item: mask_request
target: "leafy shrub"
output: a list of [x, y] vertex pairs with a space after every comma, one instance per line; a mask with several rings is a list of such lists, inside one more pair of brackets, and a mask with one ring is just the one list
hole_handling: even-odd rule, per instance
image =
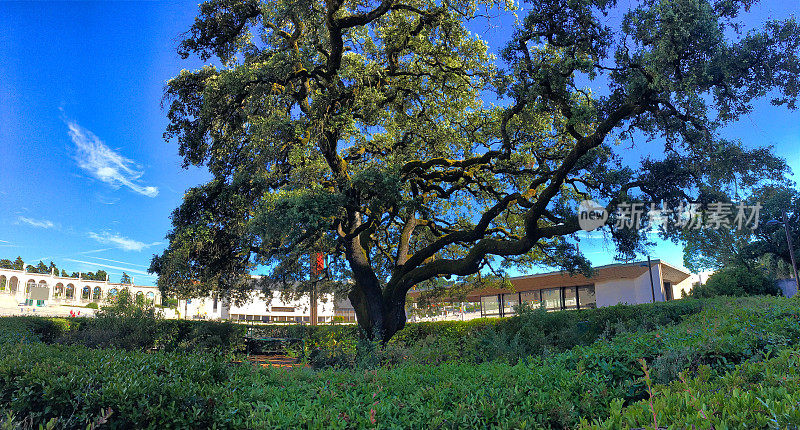
[[99, 305], [97, 303], [93, 302], [89, 303], [84, 307], [91, 309], [99, 309]]
[[[112, 349], [89, 349], [79, 346], [10, 341], [0, 347], [0, 410], [12, 413], [15, 421], [40, 425], [55, 419], [59, 428], [84, 428], [102, 413], [112, 411], [107, 424], [113, 428], [304, 428], [574, 428], [580, 424], [602, 428], [639, 428], [653, 423], [649, 407], [652, 399], [659, 424], [703, 428], [726, 428], [732, 428], [783, 428], [798, 421], [798, 353], [785, 353], [800, 344], [800, 304], [790, 298], [721, 298], [704, 302], [702, 312], [680, 316], [682, 307], [661, 321], [678, 321], [650, 331], [633, 330], [625, 323], [616, 323], [595, 342], [558, 352], [554, 350], [517, 360], [514, 365], [497, 361], [477, 363], [472, 359], [429, 365], [387, 354], [426, 351], [484, 330], [518, 339], [519, 355], [528, 347], [520, 332], [495, 330], [499, 323], [464, 332], [459, 324], [424, 326], [408, 337], [364, 355], [377, 345], [343, 342], [341, 349], [353, 348], [347, 368], [319, 370], [258, 368], [230, 364], [227, 357], [214, 354], [158, 351], [150, 353]], [[175, 321], [172, 327], [174, 339], [202, 338], [196, 322]], [[321, 328], [301, 329], [319, 345], [344, 332]], [[613, 315], [627, 315], [628, 309], [618, 309], [595, 321], [614, 321]], [[19, 319], [18, 330], [35, 329], [38, 324]], [[375, 358], [395, 360], [390, 367], [378, 366]], [[645, 378], [640, 358], [648, 362], [650, 378]], [[661, 381], [668, 385], [654, 385], [651, 400], [647, 385]], [[674, 379], [680, 374], [688, 375], [686, 385]], [[708, 422], [698, 418], [701, 409], [708, 412]], [[94, 320], [70, 320], [71, 325], [89, 323]], [[441, 333], [445, 326], [454, 331], [450, 336]], [[241, 335], [243, 326], [229, 325]], [[658, 312], [645, 306], [643, 314]], [[530, 318], [549, 318], [545, 313]], [[444, 355], [431, 353], [435, 360]]]
[[800, 375], [797, 370], [800, 359], [800, 350], [794, 349], [781, 351], [776, 357], [765, 361], [743, 363], [720, 377], [714, 377], [712, 369], [703, 366], [694, 378], [682, 377], [668, 385], [654, 386], [652, 399], [638, 402], [623, 408], [624, 402], [619, 399], [611, 402], [610, 417], [590, 423], [584, 418], [581, 429], [628, 429], [654, 426], [674, 428], [722, 428], [777, 429], [796, 428], [800, 420]]
[[[628, 332], [650, 331], [662, 326], [677, 324], [686, 317], [702, 311], [710, 302], [699, 300], [678, 300], [669, 302], [640, 305], [620, 305], [590, 310], [549, 312], [539, 309], [522, 312], [517, 317], [458, 321], [425, 322], [409, 324], [376, 352], [384, 365], [397, 365], [411, 361], [422, 364], [436, 364], [454, 360], [476, 362], [500, 360], [513, 364], [529, 356], [564, 351], [578, 345], [588, 345], [601, 338], [610, 338], [618, 334]], [[264, 326], [253, 329], [262, 336], [300, 338], [304, 339], [304, 350], [297, 353], [315, 367], [335, 366], [342, 367], [357, 362], [357, 346], [360, 338], [357, 326], [326, 326], [289, 325], [285, 326]]]
[[760, 271], [751, 269], [741, 266], [732, 266], [716, 272], [709, 277], [706, 284], [693, 288], [691, 292], [692, 295], [699, 298], [705, 298], [717, 296], [736, 296], [759, 295], [780, 295], [781, 292], [774, 280], [770, 279]]
[[71, 329], [73, 325], [73, 321], [62, 318], [49, 318], [25, 316], [10, 316], [6, 317], [0, 317], [0, 343], [16, 341], [27, 342], [43, 342], [50, 343], [61, 337]]
[[9, 346], [0, 352], [0, 406], [35, 425], [55, 419], [59, 428], [85, 428], [102, 411], [112, 411], [107, 424], [113, 428], [358, 428], [374, 427], [413, 428], [481, 428], [494, 426], [515, 427], [531, 426], [560, 427], [576, 422], [580, 416], [607, 416], [601, 380], [595, 376], [539, 364], [510, 366], [498, 363], [470, 364], [450, 363], [439, 366], [406, 366], [393, 369], [320, 371], [271, 369], [255, 369], [248, 365], [231, 367], [224, 360], [205, 355], [128, 352], [110, 349], [92, 350], [77, 346], [35, 344]]

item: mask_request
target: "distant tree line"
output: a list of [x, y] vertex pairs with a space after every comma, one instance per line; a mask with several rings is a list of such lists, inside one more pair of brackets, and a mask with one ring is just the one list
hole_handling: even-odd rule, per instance
[[[102, 269], [95, 272], [72, 272], [70, 275], [65, 269], [59, 269], [54, 262], [50, 261], [48, 266], [41, 260], [36, 266], [28, 264], [26, 267], [22, 259], [19, 255], [14, 261], [7, 259], [0, 259], [0, 268], [4, 269], [21, 270], [25, 269], [28, 273], [49, 274], [54, 274], [58, 276], [65, 277], [80, 278], [86, 280], [106, 281], [108, 278], [108, 273]], [[127, 273], [123, 272], [119, 283], [128, 284], [132, 283], [131, 277]]]

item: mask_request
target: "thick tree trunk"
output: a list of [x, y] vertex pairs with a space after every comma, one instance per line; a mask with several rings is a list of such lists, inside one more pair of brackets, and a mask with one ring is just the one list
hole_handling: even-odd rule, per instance
[[348, 296], [355, 310], [359, 326], [368, 339], [385, 343], [396, 333], [404, 327], [406, 322], [405, 301], [390, 297], [384, 297], [379, 283], [376, 278], [373, 283], [368, 280], [361, 282], [357, 281]]
[[[400, 298], [395, 294], [396, 288], [389, 288], [385, 293], [368, 257], [368, 253], [358, 234], [354, 234], [345, 243], [345, 254], [352, 271], [354, 284], [348, 296], [354, 308], [359, 325], [366, 337], [371, 340], [385, 343], [398, 331], [404, 327], [406, 321], [405, 308], [405, 291]], [[356, 230], [361, 224], [361, 218], [357, 212], [352, 212], [349, 224]]]

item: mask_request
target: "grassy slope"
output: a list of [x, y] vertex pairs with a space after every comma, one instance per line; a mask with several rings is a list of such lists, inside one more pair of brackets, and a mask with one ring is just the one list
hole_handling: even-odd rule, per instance
[[[60, 426], [83, 429], [104, 411], [113, 410], [108, 423], [118, 427], [187, 428], [214, 426], [222, 428], [364, 428], [523, 428], [527, 427], [576, 428], [583, 417], [585, 426], [601, 428], [652, 425], [653, 419], [639, 358], [647, 361], [653, 382], [671, 384], [655, 386], [654, 408], [659, 425], [676, 424], [738, 428], [769, 428], [771, 420], [781, 427], [800, 422], [795, 406], [799, 387], [793, 368], [798, 353], [790, 353], [800, 342], [800, 304], [792, 300], [775, 298], [725, 299], [673, 326], [666, 326], [650, 332], [626, 333], [558, 353], [530, 357], [515, 364], [456, 362], [433, 365], [409, 364], [371, 370], [310, 370], [254, 369], [245, 365], [229, 365], [224, 358], [208, 354], [148, 353], [24, 342], [9, 338], [0, 350], [0, 408], [40, 424], [56, 417]], [[675, 383], [680, 371], [687, 370], [697, 377]]]

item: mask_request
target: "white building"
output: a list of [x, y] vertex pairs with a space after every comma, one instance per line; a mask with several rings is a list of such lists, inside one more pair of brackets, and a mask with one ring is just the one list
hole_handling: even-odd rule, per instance
[[56, 276], [52, 274], [29, 273], [24, 270], [0, 269], [0, 296], [4, 302], [39, 307], [59, 305], [85, 305], [92, 302], [99, 303], [107, 300], [126, 288], [135, 296], [141, 296], [155, 304], [161, 304], [161, 294], [157, 287], [115, 283], [77, 278]]
[[572, 275], [562, 271], [516, 277], [510, 279], [513, 286], [513, 291], [494, 288], [478, 290], [468, 295], [468, 300], [480, 303], [482, 317], [513, 315], [515, 307], [522, 303], [527, 303], [533, 306], [542, 306], [549, 310], [563, 310], [593, 308], [622, 304], [636, 304], [667, 301], [681, 298], [683, 292], [688, 293], [698, 278], [684, 269], [678, 268], [656, 259], [648, 265], [647, 261], [610, 265], [597, 267], [593, 276], [588, 278], [579, 274]]
[[[162, 305], [162, 294], [157, 287], [115, 283], [58, 276], [51, 274], [30, 273], [24, 270], [0, 269], [0, 307], [7, 312], [14, 308], [23, 307], [28, 310], [39, 309], [39, 313], [57, 315], [69, 312], [62, 307], [77, 306], [85, 306], [90, 303], [103, 303], [114, 297], [121, 290], [128, 289], [134, 297], [141, 297], [157, 305]], [[355, 322], [355, 313], [348, 300], [334, 302], [333, 295], [320, 295], [317, 301], [316, 313], [312, 313], [311, 301], [308, 296], [295, 300], [283, 300], [280, 293], [276, 292], [268, 299], [254, 289], [251, 299], [246, 303], [239, 305], [210, 298], [203, 298], [179, 301], [177, 313], [165, 309], [165, 317], [170, 318], [178, 317], [183, 318], [284, 323], [310, 323], [314, 314], [318, 323], [341, 322]], [[87, 311], [86, 315], [93, 314]]]
[[184, 318], [195, 319], [224, 320], [240, 321], [260, 323], [311, 323], [312, 318], [316, 316], [317, 323], [344, 322], [355, 322], [355, 313], [352, 306], [348, 300], [335, 301], [334, 296], [330, 294], [320, 294], [316, 302], [316, 313], [312, 313], [313, 307], [311, 297], [307, 294], [298, 299], [284, 299], [281, 293], [275, 290], [269, 298], [258, 290], [254, 290], [247, 302], [239, 305], [226, 300], [218, 300], [212, 297], [183, 300], [179, 300], [178, 310]]

